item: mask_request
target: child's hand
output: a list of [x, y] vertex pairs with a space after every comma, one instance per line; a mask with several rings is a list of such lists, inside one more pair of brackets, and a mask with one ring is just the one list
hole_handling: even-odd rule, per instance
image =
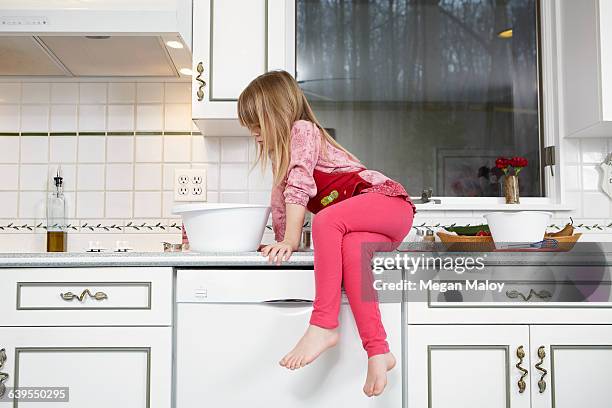
[[261, 251], [263, 256], [268, 256], [269, 260], [269, 263], [276, 263], [276, 265], [280, 265], [282, 261], [288, 261], [293, 251], [293, 247], [290, 243], [283, 241], [277, 243], [265, 246]]

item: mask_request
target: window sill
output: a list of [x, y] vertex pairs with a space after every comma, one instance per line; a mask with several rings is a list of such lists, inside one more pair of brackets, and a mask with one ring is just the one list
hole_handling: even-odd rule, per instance
[[416, 204], [417, 211], [421, 212], [432, 211], [553, 211], [557, 212], [570, 211], [575, 209], [569, 205], [554, 203], [544, 198], [523, 198], [521, 204], [505, 204], [504, 198], [475, 198], [437, 197], [435, 198], [441, 200], [442, 204], [435, 204], [431, 203], [423, 204]]

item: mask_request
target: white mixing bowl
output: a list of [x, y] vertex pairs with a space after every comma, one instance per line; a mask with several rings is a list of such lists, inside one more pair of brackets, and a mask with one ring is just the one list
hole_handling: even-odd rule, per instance
[[529, 244], [539, 242], [544, 239], [545, 232], [553, 213], [537, 211], [521, 211], [519, 212], [496, 212], [485, 214], [484, 216], [489, 226], [496, 248], [500, 249], [507, 248], [511, 245], [516, 244]]
[[200, 203], [196, 204], [186, 204], [173, 207], [172, 214], [181, 214], [188, 237], [191, 250], [199, 252], [235, 252], [256, 251], [260, 245], [270, 212], [270, 207], [262, 205], [236, 204], [217, 204]]

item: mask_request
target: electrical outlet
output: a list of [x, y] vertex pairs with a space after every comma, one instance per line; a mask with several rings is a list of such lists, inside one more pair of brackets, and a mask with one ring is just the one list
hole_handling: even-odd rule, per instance
[[174, 201], [187, 202], [206, 202], [206, 169], [175, 169], [174, 178]]

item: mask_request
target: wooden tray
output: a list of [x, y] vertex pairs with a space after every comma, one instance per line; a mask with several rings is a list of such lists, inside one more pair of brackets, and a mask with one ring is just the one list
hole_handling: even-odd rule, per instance
[[[455, 235], [443, 232], [438, 232], [437, 234], [441, 241], [446, 246], [448, 251], [454, 252], [487, 251], [494, 251], [495, 247], [494, 242], [491, 236], [463, 236]], [[545, 239], [553, 239], [557, 241], [559, 245], [559, 250], [564, 251], [568, 251], [572, 249], [574, 245], [580, 238], [582, 234], [581, 233], [577, 233], [571, 236], [561, 236], [553, 237], [546, 234]]]

